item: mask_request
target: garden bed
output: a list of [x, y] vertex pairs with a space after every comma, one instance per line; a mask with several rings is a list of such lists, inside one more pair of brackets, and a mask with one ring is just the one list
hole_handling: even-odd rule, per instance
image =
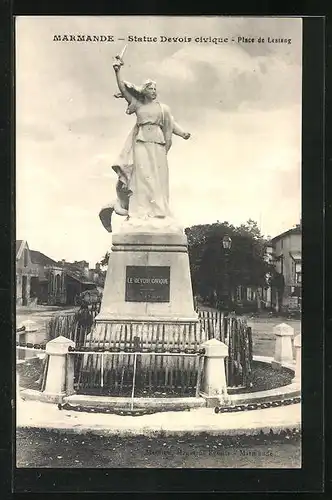
[[250, 393], [274, 389], [291, 384], [294, 375], [293, 371], [287, 368], [283, 367], [276, 369], [273, 368], [270, 364], [259, 361], [253, 361], [251, 377], [251, 386], [232, 390], [233, 389], [228, 390], [230, 394], [234, 393], [239, 394]]
[[23, 363], [17, 364], [17, 372], [19, 376], [20, 387], [23, 389], [30, 389], [41, 390], [42, 383], [41, 379], [43, 368], [43, 359], [36, 357], [24, 361]]
[[[251, 386], [237, 389], [229, 389], [229, 394], [238, 394], [251, 393], [273, 389], [289, 385], [294, 377], [292, 370], [282, 367], [276, 370], [269, 364], [258, 361], [253, 362], [251, 377]], [[39, 390], [41, 389], [41, 383], [40, 378], [42, 373], [43, 363], [42, 359], [36, 358], [32, 358], [17, 366], [17, 370], [20, 377], [20, 386], [25, 389], [29, 388]], [[144, 387], [137, 387], [135, 391], [135, 397], [146, 397], [156, 398], [165, 397], [194, 397], [196, 392], [195, 388], [188, 388], [184, 391], [181, 387], [171, 389], [167, 388], [158, 391]], [[90, 388], [82, 388], [76, 393], [91, 395], [118, 396], [131, 396], [132, 387], [122, 387], [121, 395], [117, 387], [110, 389], [105, 386], [102, 390], [100, 387]]]

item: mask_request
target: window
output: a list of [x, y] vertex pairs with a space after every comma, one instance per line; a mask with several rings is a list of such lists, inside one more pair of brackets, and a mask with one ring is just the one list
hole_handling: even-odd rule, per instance
[[300, 262], [297, 262], [295, 265], [295, 280], [296, 284], [301, 284], [302, 282], [302, 267]]

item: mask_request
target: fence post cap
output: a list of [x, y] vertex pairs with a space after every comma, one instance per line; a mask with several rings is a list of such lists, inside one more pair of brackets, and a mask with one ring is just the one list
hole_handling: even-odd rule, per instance
[[282, 336], [293, 336], [294, 334], [294, 328], [289, 325], [285, 323], [281, 323], [281, 324], [276, 325], [273, 327], [273, 331], [275, 335]]
[[46, 353], [51, 354], [59, 354], [59, 355], [68, 353], [69, 347], [75, 347], [75, 342], [63, 336], [60, 336], [50, 341], [46, 344]]
[[301, 334], [298, 334], [294, 339], [294, 347], [301, 347]]
[[34, 332], [38, 330], [38, 328], [37, 323], [31, 320], [27, 320], [20, 323], [21, 328], [23, 325], [25, 328], [25, 332]]
[[228, 356], [228, 346], [222, 342], [215, 338], [212, 338], [202, 343], [200, 347], [205, 349], [205, 356], [208, 357], [224, 357]]

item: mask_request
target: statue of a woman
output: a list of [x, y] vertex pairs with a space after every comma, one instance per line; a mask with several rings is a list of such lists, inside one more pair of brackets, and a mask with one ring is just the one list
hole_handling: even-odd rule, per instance
[[120, 93], [114, 97], [124, 97], [128, 103], [126, 114], [136, 114], [137, 122], [130, 134], [118, 159], [112, 166], [118, 177], [116, 188], [117, 200], [110, 205], [102, 209], [99, 215], [104, 226], [110, 233], [112, 229], [111, 219], [113, 212], [131, 219], [167, 218], [171, 215], [169, 205], [169, 178], [167, 154], [172, 144], [172, 133], [188, 140], [190, 134], [182, 130], [172, 117], [169, 107], [157, 101], [156, 83], [148, 79], [140, 88], [134, 85], [122, 80], [121, 73], [122, 59], [117, 56], [113, 65]]

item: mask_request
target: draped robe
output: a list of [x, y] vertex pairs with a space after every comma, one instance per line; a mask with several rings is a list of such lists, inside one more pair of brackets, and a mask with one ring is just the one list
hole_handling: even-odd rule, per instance
[[118, 214], [139, 219], [153, 217], [163, 218], [170, 215], [169, 202], [169, 182], [167, 154], [172, 144], [172, 133], [182, 136], [184, 132], [175, 122], [171, 114], [169, 107], [156, 101], [145, 104], [135, 97], [140, 95], [133, 91], [133, 86], [125, 82], [126, 86], [133, 96], [125, 113], [130, 114], [136, 113], [137, 121], [130, 133], [118, 158], [112, 166], [118, 177], [116, 187], [116, 200], [110, 205], [103, 208], [99, 214], [104, 227], [111, 232], [112, 228], [111, 218], [114, 211]]

